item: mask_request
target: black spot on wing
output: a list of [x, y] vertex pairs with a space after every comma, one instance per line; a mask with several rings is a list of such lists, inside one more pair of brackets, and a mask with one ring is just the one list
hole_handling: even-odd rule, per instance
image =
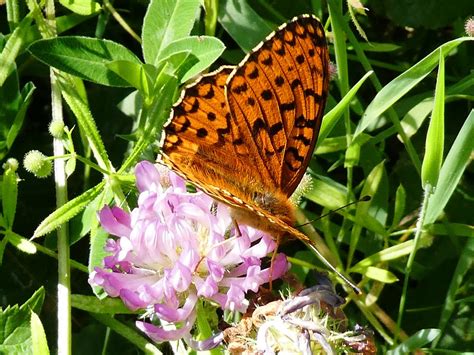
[[293, 90], [297, 88], [297, 87], [302, 85], [301, 80], [297, 78], [298, 79], [294, 79], [291, 83], [291, 87]]
[[[304, 161], [304, 157], [299, 155], [299, 154], [298, 150], [294, 147], [290, 147], [286, 150], [285, 159], [285, 163], [290, 170], [293, 171], [297, 171], [303, 162]], [[299, 162], [296, 165], [298, 166], [291, 165], [293, 161]]]
[[261, 62], [263, 65], [268, 66], [272, 65], [273, 61], [271, 56], [269, 55], [268, 57], [263, 59]]
[[210, 121], [215, 121], [216, 119], [216, 114], [213, 112], [208, 112], [207, 115], [207, 119]]
[[208, 92], [204, 95], [203, 94], [203, 98], [208, 99], [212, 99], [215, 95], [215, 93], [213, 87], [211, 86]]
[[250, 79], [254, 79], [258, 78], [259, 74], [258, 68], [256, 67], [255, 67], [252, 72], [249, 73], [248, 76]]
[[279, 104], [279, 108], [281, 112], [290, 111], [294, 110], [296, 106], [295, 100], [291, 102]]
[[199, 128], [196, 132], [197, 137], [201, 138], [205, 138], [208, 134], [208, 131], [204, 128]]
[[269, 128], [268, 133], [271, 135], [269, 136], [273, 136], [275, 135], [283, 129], [283, 125], [282, 122], [278, 122], [274, 124]]
[[291, 138], [298, 141], [301, 141], [304, 145], [309, 146], [311, 142], [311, 139], [307, 137], [302, 134], [298, 134], [300, 135], [294, 136]]
[[247, 91], [248, 89], [247, 83], [244, 82], [243, 84], [239, 85], [238, 85], [232, 89], [233, 92], [237, 94], [240, 94]]
[[299, 64], [303, 64], [305, 61], [305, 59], [304, 55], [300, 55], [302, 54], [298, 55], [297, 54], [296, 59], [295, 57], [297, 63]]
[[267, 89], [261, 92], [261, 97], [266, 101], [271, 100], [273, 96], [273, 94], [271, 90]]
[[309, 97], [309, 96], [313, 97], [316, 102], [320, 102], [322, 99], [321, 95], [320, 95], [313, 90], [314, 89], [308, 88], [304, 90], [304, 93], [305, 97]]
[[200, 106], [199, 101], [196, 99], [195, 99], [192, 105], [190, 110], [186, 111], [188, 113], [194, 113], [198, 111]]
[[252, 134], [255, 138], [258, 135], [260, 130], [265, 129], [265, 130], [267, 129], [267, 125], [265, 121], [261, 118], [257, 118], [253, 124], [252, 129]]
[[218, 147], [221, 147], [225, 145], [225, 136], [231, 133], [231, 116], [229, 112], [225, 115], [226, 121], [226, 127], [224, 128], [219, 128], [216, 130], [218, 137], [218, 141], [214, 144]]
[[283, 77], [279, 75], [275, 78], [275, 84], [279, 87], [281, 87], [284, 83], [285, 81]]

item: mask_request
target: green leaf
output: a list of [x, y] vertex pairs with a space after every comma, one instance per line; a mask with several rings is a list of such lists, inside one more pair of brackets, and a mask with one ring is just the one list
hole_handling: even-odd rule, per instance
[[444, 111], [445, 89], [445, 73], [444, 58], [440, 49], [437, 80], [435, 92], [434, 107], [433, 112], [428, 129], [425, 146], [425, 153], [422, 165], [422, 172], [421, 177], [423, 186], [428, 185], [435, 187], [437, 183], [441, 166], [442, 165], [444, 146]]
[[267, 36], [270, 32], [274, 30], [276, 26], [271, 26], [258, 15], [246, 1], [232, 0], [224, 0], [219, 2], [219, 11], [218, 16], [219, 22], [240, 47], [243, 51], [248, 52], [252, 49]]
[[18, 184], [16, 173], [13, 169], [7, 168], [3, 174], [2, 193], [2, 201], [3, 215], [7, 229], [12, 229], [15, 217], [16, 210], [17, 206]]
[[108, 69], [112, 70], [114, 72], [129, 83], [132, 86], [141, 91], [144, 96], [150, 96], [152, 91], [153, 84], [152, 83], [152, 78], [148, 74], [146, 70], [144, 65], [128, 61], [118, 60], [120, 61], [114, 61], [106, 65]]
[[78, 77], [82, 79], [109, 86], [127, 87], [129, 84], [115, 73], [107, 68], [107, 64], [119, 60], [129, 61], [140, 64], [140, 60], [129, 50], [125, 47], [113, 41], [100, 39], [76, 36], [66, 36], [49, 39], [39, 40], [31, 44], [28, 48], [31, 54], [44, 63], [55, 68]]
[[355, 136], [357, 136], [368, 128], [367, 127], [377, 121], [383, 113], [408, 92], [417, 84], [422, 80], [435, 68], [438, 63], [440, 48], [444, 57], [465, 41], [473, 41], [474, 38], [466, 37], [462, 37], [443, 44], [409, 69], [400, 75], [385, 86], [381, 90], [372, 101], [367, 108], [356, 129]]
[[431, 29], [440, 29], [454, 24], [458, 18], [465, 18], [467, 14], [472, 14], [473, 8], [473, 4], [471, 0], [456, 0], [455, 4], [444, 0], [430, 0], [429, 2], [421, 0], [394, 0], [390, 1], [384, 1], [379, 3], [379, 11], [374, 11], [386, 18], [389, 18], [394, 25], [400, 27], [410, 27], [417, 31], [426, 31], [426, 28]]
[[459, 236], [470, 237], [470, 238], [474, 237], [474, 226], [470, 225], [455, 223], [443, 223], [441, 224], [435, 224], [427, 226], [427, 232], [434, 235], [448, 235]]
[[102, 182], [78, 196], [56, 210], [42, 221], [35, 231], [32, 238], [37, 238], [53, 231], [63, 224], [67, 222], [81, 211], [99, 195], [105, 184], [104, 180]]
[[81, 130], [81, 134], [85, 136], [96, 159], [100, 167], [105, 170], [113, 170], [112, 165], [108, 158], [108, 155], [101, 137], [89, 108], [83, 82], [79, 79], [75, 77], [64, 74], [58, 77], [62, 92], [63, 97], [75, 115]]
[[[440, 332], [444, 332], [453, 313], [455, 308], [455, 303], [458, 293], [462, 287], [462, 283], [466, 275], [472, 268], [474, 264], [473, 258], [474, 252], [474, 239], [467, 240], [452, 277], [443, 307], [438, 327], [440, 328]], [[433, 345], [434, 347], [438, 341], [434, 341]]]
[[387, 355], [402, 355], [411, 353], [416, 351], [416, 350], [421, 348], [435, 339], [440, 336], [441, 332], [439, 329], [422, 329], [413, 335], [395, 348], [387, 352]]
[[144, 19], [142, 33], [142, 40], [143, 54], [146, 63], [156, 65], [163, 57], [161, 53], [170, 43], [185, 37], [189, 35], [194, 24], [198, 9], [200, 4], [200, 0], [152, 0], [149, 5]]
[[323, 140], [318, 139], [317, 149], [316, 150], [314, 154], [317, 155], [332, 153], [340, 151], [345, 151], [347, 146], [347, 138], [344, 136], [339, 136], [337, 137], [332, 137], [326, 138]]
[[13, 232], [10, 231], [6, 233], [6, 240], [7, 240], [14, 246], [19, 250], [25, 253], [30, 254], [35, 254], [37, 251], [35, 244], [31, 242], [27, 239], [20, 236]]
[[393, 219], [392, 224], [390, 229], [393, 229], [397, 227], [401, 220], [405, 211], [406, 199], [406, 193], [405, 189], [402, 184], [400, 184], [397, 189], [395, 199], [395, 203]]
[[83, 16], [73, 13], [71, 13], [66, 15], [57, 17], [56, 20], [57, 34], [61, 34], [66, 31], [74, 28], [78, 25], [86, 21], [91, 17], [93, 17], [93, 15], [87, 16]]
[[437, 219], [446, 205], [453, 193], [470, 160], [470, 157], [474, 148], [474, 139], [471, 138], [474, 136], [474, 110], [472, 110], [464, 123], [451, 148], [444, 162], [439, 175], [439, 180], [433, 195], [431, 195], [428, 204], [425, 219], [425, 224], [431, 224]]
[[133, 148], [133, 150], [119, 169], [119, 173], [126, 171], [137, 162], [143, 151], [149, 147], [151, 143], [155, 141], [157, 136], [157, 132], [161, 132], [162, 126], [169, 116], [169, 111], [173, 102], [177, 88], [178, 81], [176, 76], [168, 74], [163, 70], [158, 76], [155, 85], [156, 89], [154, 102], [150, 110], [150, 119], [147, 123], [146, 131], [141, 135]]
[[34, 293], [24, 304], [20, 306], [20, 309], [23, 310], [33, 311], [39, 314], [40, 314], [42, 309], [45, 297], [45, 290], [43, 287], [39, 287]]
[[192, 78], [210, 66], [214, 61], [218, 59], [226, 47], [219, 39], [207, 36], [191, 36], [174, 41], [164, 48], [160, 55], [161, 58], [166, 58], [177, 52], [185, 51], [190, 51], [198, 60], [198, 62], [188, 70], [181, 80], [182, 83]]
[[[70, 223], [70, 231], [71, 237], [70, 241], [71, 245], [77, 242], [90, 233], [94, 230], [98, 228], [99, 222], [97, 216], [97, 212], [101, 210], [104, 206], [109, 204], [113, 197], [112, 192], [108, 185], [104, 189], [102, 193], [97, 196], [81, 213], [73, 218]], [[93, 245], [95, 241], [92, 234], [91, 237], [91, 245]], [[100, 264], [97, 264], [93, 266], [100, 266]], [[103, 246], [106, 244], [102, 244], [102, 248]], [[94, 270], [92, 268], [90, 271]]]
[[312, 188], [306, 193], [305, 192], [305, 197], [318, 204], [322, 206], [326, 207], [330, 209], [334, 209], [338, 208], [342, 206], [346, 203], [347, 199], [347, 191], [345, 186], [336, 182], [333, 180], [327, 177], [319, 175], [315, 175], [315, 177], [313, 180]]
[[[397, 110], [402, 113], [406, 112], [400, 124], [407, 137], [410, 137], [417, 133], [426, 118], [432, 112], [434, 105], [434, 100], [433, 93], [429, 91], [400, 100], [400, 102], [397, 106]], [[457, 100], [469, 100], [470, 95], [474, 86], [474, 72], [447, 87], [446, 88], [445, 103], [451, 102]]]
[[[351, 234], [348, 257], [348, 265], [352, 264], [352, 259], [357, 247], [362, 229], [362, 225], [369, 219], [368, 217], [370, 216], [369, 211], [372, 202], [372, 201], [358, 203], [356, 211], [355, 218], [357, 222], [355, 226], [351, 230]], [[378, 190], [384, 173], [384, 166], [385, 162], [383, 161], [376, 165], [372, 170], [367, 177], [362, 188], [360, 196], [374, 196]]]
[[27, 44], [27, 34], [29, 30], [33, 17], [31, 11], [20, 23], [15, 29], [8, 39], [0, 55], [0, 87], [3, 85], [11, 70], [13, 69], [15, 61], [17, 57]]
[[59, 0], [60, 3], [71, 11], [79, 15], [85, 16], [94, 14], [100, 11], [101, 7], [99, 3], [92, 0]]
[[8, 148], [11, 148], [15, 140], [23, 125], [23, 124], [27, 109], [29, 106], [33, 97], [33, 93], [36, 88], [33, 83], [29, 82], [22, 88], [21, 97], [21, 101], [20, 105], [13, 122], [10, 127], [8, 133], [6, 142]]
[[384, 283], [388, 284], [396, 282], [399, 280], [393, 273], [387, 270], [376, 267], [370, 266], [366, 268], [362, 274], [367, 277], [374, 280]]
[[23, 354], [32, 353], [32, 338], [30, 322], [31, 318], [31, 312], [40, 313], [44, 300], [45, 292], [43, 288], [40, 288], [22, 305], [7, 306], [6, 308], [0, 308], [0, 354]]
[[322, 141], [326, 138], [336, 125], [343, 116], [344, 112], [347, 108], [355, 96], [359, 89], [369, 76], [373, 74], [373, 71], [369, 71], [353, 86], [343, 98], [342, 100], [338, 102], [336, 106], [329, 112], [324, 116], [320, 131], [318, 138], [318, 141]]
[[[109, 235], [105, 230], [101, 228], [95, 223], [91, 229], [91, 244], [89, 252], [89, 256], [88, 267], [89, 272], [93, 272], [96, 267], [103, 267], [103, 261], [106, 256], [109, 255], [104, 249], [106, 242], [109, 237]], [[95, 295], [102, 299], [107, 296], [107, 295], [100, 286], [93, 286], [92, 288]]]
[[33, 354], [46, 355], [50, 353], [49, 350], [45, 332], [41, 320], [35, 312], [31, 312], [31, 318], [30, 322], [31, 326], [32, 348]]
[[6, 238], [4, 238], [0, 240], [0, 267], [3, 263], [3, 257], [6, 245], [7, 245], [8, 241], [8, 239]]
[[88, 296], [76, 294], [72, 294], [71, 297], [71, 303], [72, 307], [83, 310], [89, 312], [97, 313], [116, 314], [137, 314], [137, 311], [132, 311], [125, 306], [121, 299], [117, 298], [106, 298], [102, 300], [97, 299], [97, 297], [93, 296]]
[[188, 50], [184, 50], [186, 51], [176, 52], [167, 57], [161, 62], [159, 64], [163, 65], [164, 71], [170, 75], [176, 76], [181, 82], [184, 76], [199, 60]]
[[372, 42], [368, 43], [363, 43], [363, 42], [358, 44], [363, 51], [366, 52], [392, 52], [402, 48], [402, 46], [392, 43], [382, 43]]
[[409, 241], [401, 243], [385, 249], [370, 256], [362, 260], [358, 263], [351, 267], [349, 271], [352, 272], [364, 273], [364, 270], [370, 266], [379, 264], [379, 263], [398, 259], [406, 256], [410, 254], [413, 249], [414, 240], [409, 240]]
[[76, 168], [76, 159], [73, 155], [72, 157], [68, 159], [65, 165], [65, 168], [66, 176], [69, 177], [73, 174]]

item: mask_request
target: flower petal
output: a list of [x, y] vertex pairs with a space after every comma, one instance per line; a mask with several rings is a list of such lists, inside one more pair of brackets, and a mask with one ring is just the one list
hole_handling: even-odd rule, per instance
[[131, 224], [130, 215], [118, 207], [111, 207], [105, 206], [99, 213], [99, 219], [102, 226], [108, 233], [118, 236], [129, 236], [131, 231]]
[[186, 320], [191, 314], [194, 310], [197, 300], [197, 295], [193, 294], [189, 294], [182, 308], [177, 309], [170, 306], [166, 304], [155, 304], [154, 308], [159, 318], [168, 322], [180, 322]]
[[148, 190], [153, 189], [153, 187], [160, 183], [160, 175], [158, 171], [155, 166], [151, 163], [147, 161], [142, 161], [136, 165], [135, 169], [136, 183], [138, 190], [141, 192]]
[[137, 328], [144, 332], [149, 337], [156, 342], [160, 342], [178, 340], [184, 337], [189, 334], [194, 324], [196, 317], [196, 312], [193, 312], [180, 329], [170, 329], [166, 330], [162, 327], [155, 326], [149, 323], [137, 321], [136, 324]]

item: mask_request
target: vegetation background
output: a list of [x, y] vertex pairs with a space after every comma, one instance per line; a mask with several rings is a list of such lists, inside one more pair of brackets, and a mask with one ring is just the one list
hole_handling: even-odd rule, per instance
[[[466, 21], [474, 15], [473, 0], [403, 0], [329, 1], [205, 0], [207, 10], [196, 13], [192, 35], [214, 35], [226, 45], [221, 57], [219, 44], [212, 43], [207, 52], [220, 58], [210, 66], [238, 63], [249, 50], [282, 23], [302, 13], [316, 13], [328, 31], [331, 55], [338, 68], [337, 78], [332, 82], [326, 120], [334, 125], [325, 129], [310, 167], [313, 185], [300, 207], [310, 219], [364, 195], [372, 195], [372, 201], [322, 219], [315, 224], [335, 258], [364, 290], [364, 300], [349, 301], [344, 310], [350, 325], [360, 324], [373, 329], [378, 349], [383, 353], [404, 341], [402, 352], [425, 347], [436, 353], [459, 353], [474, 349], [474, 256], [472, 160], [474, 129], [474, 45], [465, 33]], [[98, 65], [100, 57], [83, 58], [71, 42], [53, 43], [35, 42], [46, 34], [37, 2], [8, 0], [0, 8], [0, 156], [5, 164], [10, 157], [22, 161], [25, 154], [34, 149], [53, 156], [53, 139], [47, 129], [52, 117], [50, 65], [85, 80], [86, 109], [77, 104], [75, 94], [62, 87], [65, 123], [73, 133], [64, 140], [68, 156], [68, 199], [81, 198], [55, 214], [58, 178], [39, 179], [10, 160], [3, 175], [0, 253], [0, 353], [31, 351], [38, 345], [38, 330], [42, 322], [50, 349], [57, 349], [58, 259], [57, 228], [68, 222], [71, 269], [71, 293], [90, 296], [86, 301], [73, 297], [72, 320], [72, 347], [74, 353], [137, 353], [148, 341], [135, 331], [121, 326], [133, 327], [134, 315], [118, 314], [114, 319], [92, 312], [100, 307], [87, 281], [87, 266], [98, 262], [105, 235], [97, 227], [96, 214], [101, 202], [109, 202], [121, 194], [132, 201], [135, 195], [129, 169], [140, 159], [154, 160], [160, 128], [184, 78], [159, 83], [151, 91], [127, 75], [137, 67]], [[133, 35], [141, 32], [149, 1], [90, 2], [62, 0], [56, 6], [58, 36], [82, 36], [111, 40], [124, 46], [143, 61], [141, 44]], [[313, 285], [303, 262], [319, 265], [315, 257], [296, 241], [288, 249], [296, 262], [295, 272], [307, 286]], [[138, 89], [157, 109], [142, 122], [137, 119], [137, 108], [128, 96]], [[179, 11], [186, 1], [161, 1], [160, 7], [176, 7], [175, 24], [188, 20]], [[117, 174], [107, 181], [94, 164], [109, 172], [115, 167]], [[128, 56], [119, 49], [106, 63]], [[212, 60], [197, 52], [196, 57], [208, 66]], [[30, 309], [39, 315], [40, 321], [30, 323]], [[373, 69], [373, 74], [362, 83], [358, 81]], [[143, 45], [151, 46], [150, 39], [142, 35]], [[64, 251], [59, 245], [60, 260], [65, 260]], [[79, 80], [70, 77], [76, 87], [81, 87]], [[397, 334], [396, 322], [404, 332]], [[176, 74], [184, 67], [176, 65]], [[421, 221], [415, 226], [421, 210]]]

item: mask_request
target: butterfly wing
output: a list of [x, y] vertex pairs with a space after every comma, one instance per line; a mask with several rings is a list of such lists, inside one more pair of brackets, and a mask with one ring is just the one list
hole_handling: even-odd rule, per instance
[[270, 176], [272, 184], [287, 196], [291, 195], [299, 183], [311, 159], [321, 123], [329, 85], [329, 58], [323, 28], [316, 18], [309, 16], [303, 16], [282, 26], [246, 57], [240, 65], [230, 74], [226, 88], [226, 93], [231, 114], [242, 140], [251, 148], [257, 164], [265, 169], [265, 173]]
[[210, 195], [222, 201], [241, 208], [244, 203], [240, 197], [249, 193], [241, 190], [246, 187], [250, 192], [253, 188], [248, 182], [244, 184], [237, 178], [241, 176], [250, 177], [254, 180], [262, 182], [260, 189], [273, 189], [273, 186], [263, 186], [265, 181], [271, 180], [262, 167], [254, 164], [248, 164], [249, 146], [243, 142], [230, 114], [225, 96], [224, 88], [228, 77], [234, 67], [223, 67], [217, 71], [203, 76], [196, 82], [185, 88], [179, 101], [173, 106], [170, 119], [165, 125], [161, 145], [161, 153], [159, 160], [206, 192]]
[[[296, 18], [273, 33], [235, 68], [225, 67], [218, 71], [207, 75], [185, 89], [178, 103], [173, 107], [171, 118], [165, 126], [161, 150], [161, 161], [206, 192], [214, 197], [237, 207], [252, 207], [262, 199], [260, 206], [266, 208], [268, 200], [282, 200], [293, 192], [305, 171], [313, 151], [323, 112], [328, 83], [328, 56], [323, 29], [318, 20], [309, 16]], [[273, 193], [268, 199], [266, 192]]]

